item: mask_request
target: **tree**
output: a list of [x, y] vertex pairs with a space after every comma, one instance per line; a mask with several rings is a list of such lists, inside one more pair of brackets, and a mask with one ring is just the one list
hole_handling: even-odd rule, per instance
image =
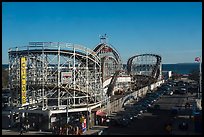
[[3, 88], [7, 88], [8, 86], [8, 81], [9, 79], [8, 74], [8, 70], [7, 70], [3, 68], [2, 69], [2, 86]]
[[192, 70], [190, 73], [188, 78], [192, 80], [194, 80], [198, 82], [199, 82], [199, 70]]
[[181, 74], [173, 73], [172, 78], [172, 80], [176, 80], [181, 78]]

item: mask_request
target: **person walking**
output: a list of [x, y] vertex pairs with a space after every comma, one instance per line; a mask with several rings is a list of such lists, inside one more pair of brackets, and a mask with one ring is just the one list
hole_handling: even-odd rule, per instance
[[23, 128], [21, 127], [20, 131], [20, 135], [23, 135]]

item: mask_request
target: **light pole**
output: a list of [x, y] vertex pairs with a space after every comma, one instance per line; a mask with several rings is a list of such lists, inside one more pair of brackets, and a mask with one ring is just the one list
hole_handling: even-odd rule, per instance
[[202, 58], [200, 58], [201, 60], [199, 61], [200, 63], [200, 74], [199, 72], [200, 78], [200, 90], [198, 95], [199, 95], [198, 99], [199, 98], [200, 100], [200, 95], [202, 94], [202, 88], [201, 84], [202, 80], [201, 82], [202, 76], [201, 72], [202, 74], [201, 69], [201, 67], [202, 59]]
[[86, 130], [88, 131], [90, 126], [89, 125], [89, 114], [90, 116], [89, 112], [88, 101], [88, 93], [87, 96], [87, 118], [86, 123], [87, 129]]
[[68, 136], [68, 129], [69, 131], [68, 127], [69, 129], [68, 122], [69, 122], [68, 115], [68, 110], [69, 102], [67, 97], [67, 105], [66, 109], [67, 115], [67, 128], [66, 133]]
[[199, 82], [200, 88], [199, 86], [198, 94], [197, 98], [200, 99], [200, 95], [202, 92], [201, 81], [202, 83], [201, 78], [202, 78], [201, 71], [201, 67], [202, 59], [201, 61], [202, 57], [197, 57], [196, 56], [195, 61], [200, 63], [199, 66]]

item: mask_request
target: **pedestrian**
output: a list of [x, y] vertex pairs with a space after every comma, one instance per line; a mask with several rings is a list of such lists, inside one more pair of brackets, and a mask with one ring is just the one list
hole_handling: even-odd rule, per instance
[[55, 126], [53, 124], [52, 129], [52, 134], [55, 134]]
[[35, 127], [35, 123], [34, 121], [32, 125], [33, 127], [34, 129]]
[[79, 128], [80, 127], [76, 126], [76, 135], [80, 134], [79, 133]]
[[101, 120], [102, 119], [101, 124], [102, 126], [104, 122], [104, 118], [102, 116]]
[[189, 119], [192, 119], [192, 114], [190, 112], [189, 117]]
[[20, 131], [20, 135], [23, 135], [23, 128], [21, 127]]
[[79, 135], [82, 135], [83, 133], [81, 126], [79, 129]]
[[166, 127], [166, 131], [170, 134], [171, 134], [172, 128], [172, 127], [169, 123]]
[[59, 131], [60, 129], [59, 134], [62, 135], [62, 127], [60, 127]]
[[29, 132], [30, 125], [29, 123], [28, 126], [28, 130]]
[[25, 132], [28, 132], [28, 124], [26, 124], [25, 127]]

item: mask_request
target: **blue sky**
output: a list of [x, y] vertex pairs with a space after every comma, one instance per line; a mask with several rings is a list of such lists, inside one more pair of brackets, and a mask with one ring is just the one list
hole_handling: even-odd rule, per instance
[[67, 42], [72, 43], [79, 44], [92, 49], [100, 42], [99, 35], [107, 34], [109, 38], [108, 42], [114, 46], [121, 55], [123, 63], [127, 62], [128, 58], [136, 54], [151, 53], [157, 54], [162, 56], [162, 61], [164, 64], [171, 63], [185, 63], [194, 62], [195, 56], [202, 56], [202, 3], [200, 2], [151, 2], [102, 2], [64, 2], [66, 3], [46, 2], [20, 2], [16, 3], [12, 2], [4, 2], [2, 5], [2, 64], [8, 63], [8, 50], [10, 47], [23, 46], [27, 44], [31, 41]]

